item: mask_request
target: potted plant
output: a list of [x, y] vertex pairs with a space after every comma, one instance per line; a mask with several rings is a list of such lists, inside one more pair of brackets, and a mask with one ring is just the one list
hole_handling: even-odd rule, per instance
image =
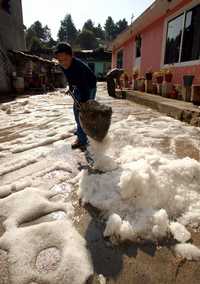
[[168, 70], [164, 70], [164, 74], [165, 82], [170, 83], [172, 82], [173, 74], [170, 69], [166, 69]]
[[135, 69], [133, 72], [133, 79], [136, 80], [137, 79], [139, 74], [138, 69]]
[[133, 81], [132, 79], [133, 83], [132, 81], [133, 89], [134, 90], [138, 90], [138, 79], [139, 73], [138, 69], [134, 69], [133, 74]]
[[155, 78], [157, 83], [160, 84], [162, 84], [164, 77], [163, 72], [160, 70], [159, 72], [155, 72], [154, 74], [154, 78]]
[[152, 80], [153, 76], [153, 74], [152, 70], [148, 70], [145, 74], [145, 79], [149, 81]]
[[125, 88], [128, 88], [129, 86], [129, 78], [126, 72], [124, 75], [124, 82]]
[[174, 85], [173, 88], [173, 89], [170, 95], [170, 98], [175, 99], [179, 98], [178, 97], [178, 92], [176, 88], [175, 87]]
[[139, 79], [138, 77], [139, 84], [138, 89], [139, 87], [139, 91], [144, 92], [145, 90], [145, 82], [144, 84], [145, 80], [144, 77], [140, 77]]
[[154, 83], [153, 82], [152, 89], [152, 93], [156, 95], [157, 95], [158, 91], [157, 89], [157, 85]]
[[193, 83], [194, 77], [194, 75], [184, 75], [183, 78], [183, 82], [185, 87], [191, 87]]

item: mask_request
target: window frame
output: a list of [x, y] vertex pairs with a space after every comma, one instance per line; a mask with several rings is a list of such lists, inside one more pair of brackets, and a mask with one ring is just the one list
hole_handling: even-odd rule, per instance
[[165, 64], [166, 45], [168, 28], [168, 23], [174, 19], [175, 19], [181, 15], [182, 14], [184, 15], [183, 20], [182, 26], [182, 30], [184, 31], [185, 26], [186, 16], [187, 12], [199, 4], [200, 4], [199, 0], [194, 0], [193, 3], [186, 5], [181, 9], [174, 13], [166, 19], [164, 25], [163, 40], [162, 51], [161, 68], [164, 67], [164, 68], [177, 67], [191, 66], [200, 64], [200, 59], [196, 60], [181, 62], [181, 58], [182, 52], [183, 42], [184, 32], [183, 32], [182, 33], [180, 45], [180, 49], [181, 51], [179, 54], [179, 60], [177, 63]]

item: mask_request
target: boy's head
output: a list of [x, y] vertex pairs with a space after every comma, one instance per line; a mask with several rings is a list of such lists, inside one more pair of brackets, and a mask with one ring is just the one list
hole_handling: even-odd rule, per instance
[[60, 65], [61, 65], [66, 69], [68, 69], [70, 67], [72, 60], [73, 54], [71, 45], [67, 43], [61, 42], [62, 43], [58, 43], [55, 50], [55, 56], [58, 61], [59, 61]]

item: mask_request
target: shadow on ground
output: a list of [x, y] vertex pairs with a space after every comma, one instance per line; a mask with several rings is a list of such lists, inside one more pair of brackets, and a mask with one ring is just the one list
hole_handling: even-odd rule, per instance
[[[108, 239], [103, 237], [103, 233], [105, 228], [105, 224], [102, 220], [101, 213], [97, 210], [89, 205], [85, 206], [86, 213], [81, 219], [79, 224], [79, 228], [81, 227], [81, 233], [84, 234], [87, 244], [88, 250], [90, 251], [94, 267], [95, 274], [93, 279], [87, 282], [93, 284], [99, 284], [98, 275], [103, 274], [106, 279], [108, 284], [131, 284], [135, 283], [140, 284], [184, 284], [188, 283], [196, 284], [200, 284], [200, 277], [199, 262], [194, 262], [186, 261], [180, 258], [175, 257], [172, 250], [174, 244], [174, 240], [165, 240], [160, 244], [149, 242], [137, 244], [138, 243], [124, 243], [119, 245], [115, 245]], [[200, 245], [200, 240], [197, 233], [192, 236], [194, 237], [196, 243]]]

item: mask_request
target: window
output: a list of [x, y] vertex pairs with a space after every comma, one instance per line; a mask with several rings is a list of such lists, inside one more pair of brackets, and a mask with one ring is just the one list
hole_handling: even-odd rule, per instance
[[135, 40], [136, 48], [136, 58], [142, 57], [141, 56], [141, 50], [142, 40], [141, 35], [137, 35]]
[[3, 10], [4, 10], [8, 13], [10, 14], [11, 13], [11, 9], [10, 4], [11, 6], [10, 0], [2, 0], [2, 1], [1, 5]]
[[180, 48], [182, 33], [183, 22], [184, 18], [184, 14], [183, 14], [178, 17], [174, 19], [168, 23], [167, 35], [166, 46], [165, 60], [165, 64], [170, 64], [179, 62], [179, 56]]
[[164, 63], [169, 64], [191, 61], [192, 60], [196, 60], [200, 59], [200, 4], [180, 15], [174, 19], [168, 22], [166, 42], [165, 58]]
[[123, 68], [123, 50], [122, 50], [118, 52], [117, 55], [117, 68]]
[[181, 60], [182, 62], [200, 59], [200, 5], [197, 6], [186, 13], [185, 26], [183, 38], [182, 55]]

